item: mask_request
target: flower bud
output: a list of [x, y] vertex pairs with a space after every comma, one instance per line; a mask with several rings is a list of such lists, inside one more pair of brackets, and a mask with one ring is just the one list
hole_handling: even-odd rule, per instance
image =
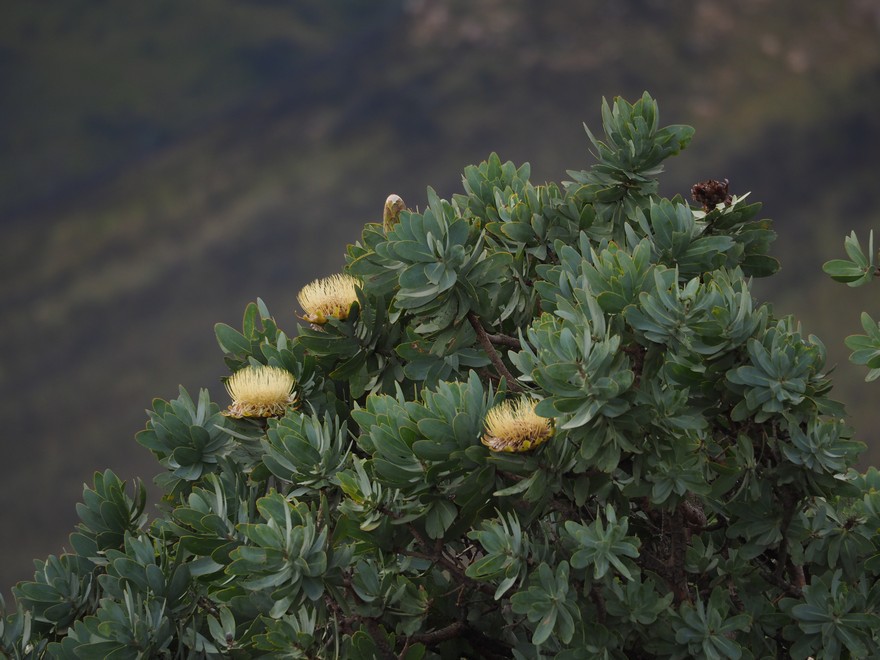
[[399, 195], [392, 194], [388, 196], [385, 202], [383, 214], [383, 226], [386, 233], [392, 230], [394, 226], [399, 220], [399, 215], [401, 211], [408, 210], [403, 200]]

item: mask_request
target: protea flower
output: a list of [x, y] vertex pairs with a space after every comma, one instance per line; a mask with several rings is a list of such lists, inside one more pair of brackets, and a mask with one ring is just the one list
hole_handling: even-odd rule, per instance
[[294, 391], [295, 381], [293, 374], [282, 368], [266, 366], [248, 366], [232, 374], [226, 382], [226, 388], [233, 401], [224, 415], [237, 418], [263, 418], [283, 415], [286, 409], [296, 403], [297, 397]]
[[356, 287], [361, 283], [355, 278], [346, 274], [337, 274], [329, 277], [317, 280], [305, 286], [299, 293], [297, 299], [305, 314], [304, 319], [315, 325], [324, 325], [330, 316], [344, 321], [347, 317], [352, 303], [356, 301]]
[[524, 452], [535, 448], [547, 441], [553, 434], [552, 422], [535, 414], [535, 403], [526, 398], [522, 398], [515, 401], [505, 401], [489, 410], [486, 416], [486, 431], [480, 441], [493, 451], [516, 452]]

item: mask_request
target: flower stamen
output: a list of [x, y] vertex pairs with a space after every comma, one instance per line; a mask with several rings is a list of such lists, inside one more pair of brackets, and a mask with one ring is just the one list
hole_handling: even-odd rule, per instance
[[223, 414], [233, 418], [272, 417], [283, 415], [288, 407], [293, 406], [298, 399], [294, 389], [296, 380], [289, 371], [277, 367], [263, 366], [248, 366], [232, 374], [226, 381], [226, 388], [233, 402]]
[[522, 398], [515, 401], [505, 401], [489, 410], [486, 416], [486, 431], [480, 441], [493, 451], [516, 452], [524, 452], [535, 448], [547, 441], [554, 434], [551, 420], [540, 417], [534, 413], [536, 403], [526, 398]]
[[345, 320], [353, 303], [357, 300], [356, 287], [360, 285], [359, 280], [347, 274], [336, 274], [325, 278], [317, 280], [305, 286], [299, 293], [297, 297], [299, 303], [305, 314], [303, 318], [313, 324], [324, 325], [331, 316], [341, 320]]

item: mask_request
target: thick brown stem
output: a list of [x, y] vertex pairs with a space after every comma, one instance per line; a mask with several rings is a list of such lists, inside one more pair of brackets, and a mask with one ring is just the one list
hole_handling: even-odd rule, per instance
[[797, 508], [798, 503], [798, 499], [795, 492], [790, 487], [784, 487], [778, 494], [783, 506], [783, 518], [781, 528], [782, 539], [777, 554], [777, 563], [775, 571], [775, 576], [781, 580], [789, 564], [789, 545], [787, 533]]
[[669, 561], [674, 601], [678, 605], [685, 601], [690, 602], [690, 597], [685, 569], [686, 544], [685, 529], [683, 509], [680, 505], [673, 514], [670, 532], [670, 538], [671, 544]]
[[700, 532], [707, 525], [707, 519], [702, 507], [698, 501], [683, 500], [680, 505], [687, 525], [695, 531]]
[[523, 392], [522, 388], [504, 364], [494, 347], [479, 319], [474, 312], [468, 312], [467, 317], [471, 325], [476, 332], [479, 343], [488, 356], [493, 365], [500, 375], [506, 379], [508, 388], [512, 391], [517, 392]]
[[639, 388], [643, 369], [645, 356], [647, 351], [644, 347], [635, 344], [633, 345], [626, 345], [622, 347], [623, 351], [632, 358], [632, 370], [634, 374], [634, 379], [633, 388]]
[[607, 615], [605, 604], [599, 585], [595, 584], [591, 587], [590, 595], [592, 600], [597, 609], [597, 617], [598, 623], [603, 624], [605, 623]]
[[366, 621], [366, 625], [381, 654], [383, 659], [388, 660], [397, 660], [397, 657], [389, 645], [385, 636], [379, 626], [374, 619], [368, 618]]

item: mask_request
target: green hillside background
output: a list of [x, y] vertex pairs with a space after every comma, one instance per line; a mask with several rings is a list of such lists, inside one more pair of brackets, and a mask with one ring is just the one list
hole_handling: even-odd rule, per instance
[[852, 290], [828, 281], [821, 263], [841, 255], [844, 234], [880, 226], [880, 5], [874, 0], [643, 0], [544, 2], [537, 0], [296, 1], [216, 0], [125, 2], [105, 0], [5, 2], [0, 10], [0, 315], [0, 421], [3, 457], [0, 467], [0, 590], [32, 574], [31, 559], [61, 552], [76, 520], [75, 505], [94, 471], [109, 467], [125, 478], [151, 481], [159, 466], [134, 440], [153, 397], [174, 398], [181, 383], [192, 393], [205, 386], [222, 406], [227, 400], [219, 379], [227, 373], [212, 333], [215, 321], [238, 325], [246, 303], [261, 296], [288, 332], [297, 326], [295, 295], [304, 283], [340, 270], [346, 244], [359, 238], [361, 225], [379, 220], [385, 196], [398, 192], [412, 206], [424, 206], [427, 184], [446, 198], [460, 189], [460, 170], [496, 151], [505, 159], [531, 162], [534, 182], [565, 180], [565, 169], [582, 169], [592, 162], [582, 122], [598, 129], [600, 99], [620, 95], [633, 100], [647, 89], [659, 101], [663, 123], [691, 123], [698, 131], [690, 149], [669, 163], [661, 192], [687, 194], [694, 181], [726, 177], [737, 195], [750, 191], [776, 225], [781, 275], [755, 285], [760, 299], [773, 301], [777, 314], [792, 312], [827, 344], [839, 398], [847, 403], [858, 437], [869, 445], [863, 464], [880, 464], [878, 385], [863, 386], [864, 372], [847, 364], [843, 337], [860, 331], [859, 310], [880, 314], [878, 288]]

